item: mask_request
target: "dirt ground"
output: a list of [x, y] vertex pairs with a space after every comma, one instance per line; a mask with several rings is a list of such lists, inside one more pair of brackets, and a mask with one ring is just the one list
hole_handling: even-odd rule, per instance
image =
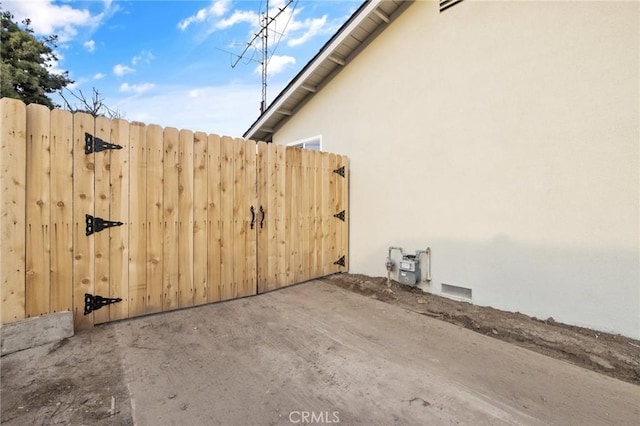
[[362, 275], [350, 274], [337, 274], [322, 280], [379, 300], [401, 306], [412, 311], [440, 319], [495, 338], [521, 346], [548, 356], [568, 361], [576, 365], [634, 384], [640, 384], [640, 341], [622, 336], [564, 324], [556, 322], [551, 318], [544, 320], [533, 318], [523, 314], [503, 311], [488, 307], [482, 307], [426, 293], [417, 288], [413, 288], [393, 281], [388, 287], [386, 278], [374, 278]]
[[[396, 412], [389, 424], [414, 424], [421, 419], [441, 421], [483, 415], [501, 405], [484, 408], [475, 395], [468, 396], [481, 405], [452, 412], [457, 395], [478, 385], [486, 395], [512, 379], [515, 387], [497, 398], [506, 398], [521, 391], [519, 377], [498, 377], [495, 356], [509, 351], [509, 345], [484, 350], [485, 366], [476, 367], [475, 382], [461, 390], [453, 384], [471, 375], [456, 376], [444, 391], [434, 383], [426, 394], [422, 388], [424, 379], [439, 377], [447, 371], [463, 371], [479, 357], [473, 351], [453, 358], [454, 367], [438, 366], [433, 360], [444, 363], [449, 358], [442, 343], [425, 359], [420, 359], [425, 348], [417, 345], [413, 356], [397, 359], [392, 347], [406, 344], [393, 334], [373, 331], [401, 318], [410, 337], [425, 332], [434, 339], [437, 333], [453, 336], [459, 328], [444, 324], [440, 320], [636, 385], [640, 384], [640, 342], [636, 340], [487, 308], [435, 296], [396, 283], [386, 286], [386, 279], [343, 274], [325, 278], [321, 283], [309, 283], [261, 296], [99, 326], [58, 343], [9, 354], [0, 359], [1, 375], [0, 381], [1, 423], [9, 425], [125, 425], [140, 424], [243, 424], [287, 424], [286, 414], [307, 404], [323, 410], [339, 407], [344, 424], [361, 424], [366, 415]], [[390, 400], [409, 386], [392, 374], [411, 376], [411, 367], [424, 372], [415, 378], [412, 394], [396, 402]], [[528, 397], [524, 411], [545, 413], [552, 396]], [[234, 402], [248, 399], [256, 403], [252, 410], [233, 411]], [[316, 397], [305, 391], [308, 380], [323, 386]], [[362, 329], [359, 321], [372, 323], [389, 314], [389, 320], [374, 325], [374, 330]], [[212, 386], [225, 389], [229, 393], [214, 399], [207, 394]], [[558, 409], [565, 410], [572, 399], [560, 401], [564, 393], [555, 389]], [[402, 308], [387, 312], [384, 303], [371, 304], [360, 295]], [[415, 411], [416, 404], [426, 408], [440, 407], [437, 415]], [[523, 374], [531, 362], [523, 360], [511, 374]], [[481, 346], [486, 339], [474, 341], [470, 332], [459, 340]], [[414, 312], [432, 320], [416, 326]], [[376, 383], [379, 374], [388, 375], [392, 381]], [[315, 320], [322, 334], [309, 334]], [[451, 342], [449, 352], [457, 353], [460, 343]], [[225, 318], [242, 327], [237, 328], [215, 318]], [[291, 323], [280, 334], [282, 318]], [[275, 388], [285, 396], [272, 401]], [[342, 298], [343, 311], [331, 301]], [[252, 369], [274, 373], [263, 377]], [[596, 375], [588, 378], [591, 387], [595, 386]], [[166, 422], [156, 420], [165, 410]], [[530, 377], [548, 369], [540, 367]], [[520, 352], [509, 359], [518, 359], [525, 352]], [[234, 385], [230, 377], [241, 377]], [[357, 344], [347, 342], [355, 335]], [[447, 402], [438, 405], [438, 397]], [[485, 424], [494, 424], [490, 416]], [[357, 405], [361, 411], [350, 411]]]
[[0, 360], [0, 381], [1, 423], [9, 425], [132, 425], [129, 395], [125, 382], [114, 327], [96, 327], [91, 330], [81, 332], [60, 342], [33, 348], [4, 356]]

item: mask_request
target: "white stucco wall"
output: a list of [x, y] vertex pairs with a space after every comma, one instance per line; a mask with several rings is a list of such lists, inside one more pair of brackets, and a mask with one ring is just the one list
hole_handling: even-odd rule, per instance
[[435, 2], [416, 2], [294, 116], [274, 136], [274, 143], [286, 143], [322, 134], [323, 149], [350, 156], [350, 272], [386, 276], [385, 261], [388, 245], [399, 245], [410, 251], [431, 246], [433, 252], [430, 291], [440, 293], [442, 283], [470, 288], [475, 303], [640, 338], [639, 169], [640, 2], [485, 2], [468, 0], [440, 14]]

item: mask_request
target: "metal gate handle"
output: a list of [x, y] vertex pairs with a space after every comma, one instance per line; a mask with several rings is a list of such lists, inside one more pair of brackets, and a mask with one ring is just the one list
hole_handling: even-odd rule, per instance
[[265, 217], [265, 212], [262, 205], [261, 204], [259, 209], [261, 214], [260, 227], [260, 229], [263, 229], [263, 225]]
[[250, 210], [252, 216], [250, 225], [250, 229], [254, 229], [255, 219], [255, 210], [253, 206], [252, 207], [251, 205]]

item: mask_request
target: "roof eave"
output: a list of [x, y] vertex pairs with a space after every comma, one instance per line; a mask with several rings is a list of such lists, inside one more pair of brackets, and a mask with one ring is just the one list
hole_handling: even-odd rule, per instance
[[[384, 3], [394, 6], [393, 12], [398, 12], [413, 1], [407, 1], [400, 3], [381, 0], [368, 0], [360, 6], [335, 34], [277, 96], [267, 109], [250, 127], [242, 136], [248, 139], [261, 140], [270, 140], [274, 132], [285, 123], [298, 107], [303, 104], [321, 88], [308, 82], [323, 64], [330, 62], [333, 66], [338, 66], [341, 70], [352, 58], [352, 54], [371, 41], [373, 37], [369, 37], [350, 50], [347, 59], [334, 54], [341, 46], [344, 50], [343, 42], [355, 32], [366, 19], [373, 16], [378, 17], [373, 21], [377, 23], [375, 30], [369, 33], [377, 35], [382, 28], [390, 23], [393, 18], [378, 8]], [[294, 107], [284, 107], [285, 103], [296, 93], [303, 94], [303, 99], [296, 103]], [[331, 73], [321, 82], [322, 86], [336, 74]]]

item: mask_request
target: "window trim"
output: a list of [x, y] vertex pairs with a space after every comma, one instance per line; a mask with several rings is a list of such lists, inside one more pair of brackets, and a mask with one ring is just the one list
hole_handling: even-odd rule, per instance
[[459, 3], [463, 1], [464, 0], [440, 0], [439, 5], [439, 11], [442, 12]]
[[322, 151], [322, 134], [311, 137], [310, 137], [292, 142], [288, 143], [287, 146], [292, 147], [297, 147], [301, 148], [306, 149], [305, 145], [312, 142], [318, 142], [318, 151]]

